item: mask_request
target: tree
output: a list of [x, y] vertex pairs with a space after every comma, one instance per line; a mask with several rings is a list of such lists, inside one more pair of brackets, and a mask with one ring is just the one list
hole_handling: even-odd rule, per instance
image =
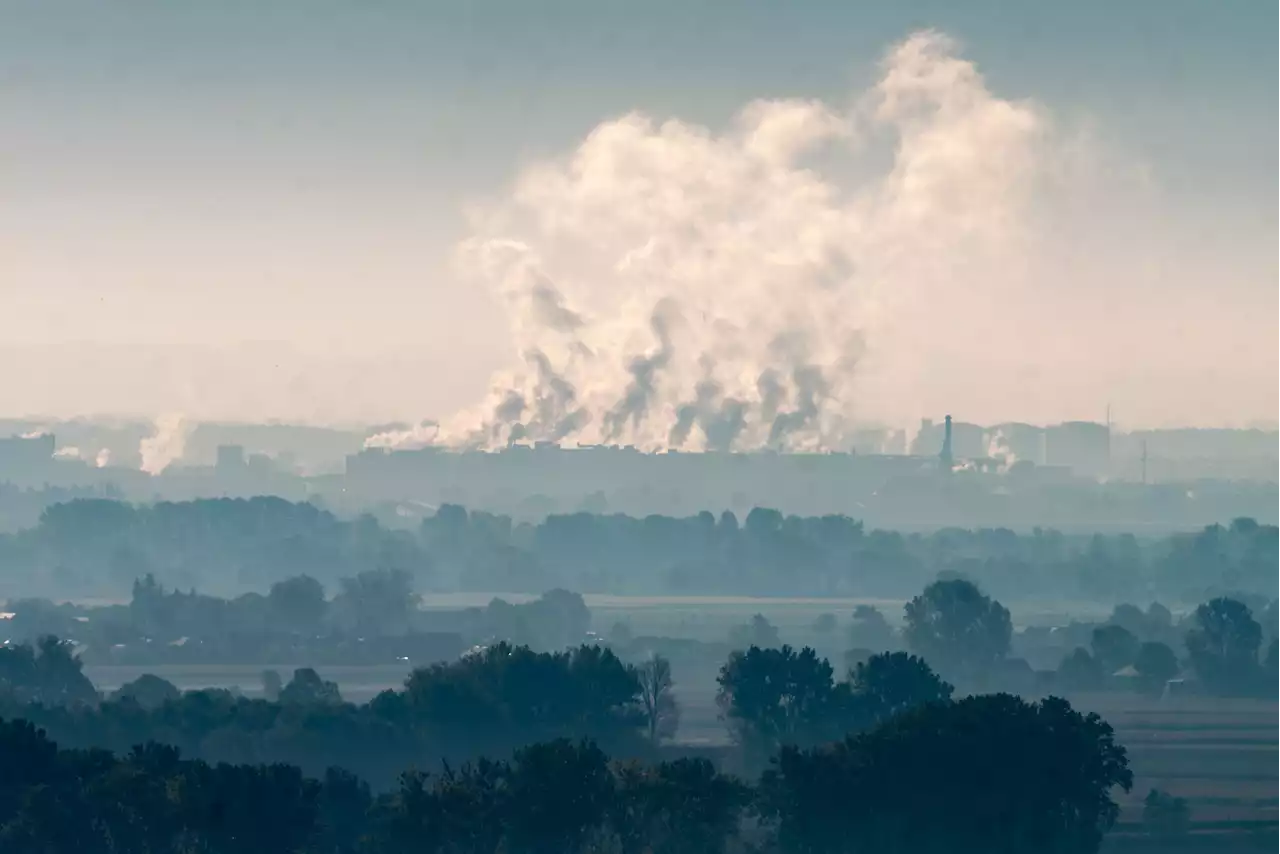
[[1198, 607], [1194, 619], [1194, 627], [1185, 637], [1192, 667], [1205, 685], [1216, 693], [1225, 695], [1248, 694], [1259, 690], [1261, 682], [1258, 663], [1262, 636], [1262, 628], [1244, 604], [1234, 599], [1218, 598]]
[[325, 616], [328, 607], [323, 586], [315, 579], [306, 575], [300, 575], [277, 582], [272, 585], [267, 597], [270, 617], [276, 626], [292, 631], [310, 633], [318, 630]]
[[737, 647], [745, 648], [755, 646], [765, 649], [777, 648], [782, 644], [777, 630], [769, 620], [760, 614], [755, 614], [747, 625], [733, 628], [730, 634], [730, 643]]
[[875, 730], [818, 748], [784, 747], [759, 784], [758, 809], [775, 846], [785, 854], [828, 852], [935, 851], [1051, 851], [1063, 854], [1090, 854], [1097, 851], [1104, 833], [1115, 823], [1119, 809], [1111, 797], [1112, 788], [1128, 789], [1133, 785], [1124, 749], [1115, 743], [1113, 729], [1095, 715], [1081, 715], [1059, 698], [1029, 704], [1009, 695], [983, 695], [945, 704], [930, 704], [889, 720]]
[[822, 613], [814, 621], [812, 625], [812, 631], [816, 634], [824, 638], [832, 634], [836, 628], [837, 624], [837, 620], [834, 614], [828, 613]]
[[561, 740], [531, 745], [515, 752], [508, 779], [504, 813], [507, 821], [507, 838], [512, 854], [570, 854], [582, 850], [582, 844], [592, 830], [601, 827], [613, 804], [614, 780], [608, 766], [608, 757], [592, 742], [573, 742]]
[[1134, 663], [1140, 644], [1139, 639], [1130, 631], [1121, 625], [1107, 625], [1093, 629], [1091, 637], [1091, 647], [1094, 658], [1098, 660], [1105, 673], [1109, 674]]
[[648, 767], [633, 763], [622, 766], [617, 772], [617, 789], [611, 823], [618, 837], [623, 854], [720, 854], [736, 833], [741, 813], [750, 801], [750, 789], [731, 777], [719, 773], [708, 759], [686, 757]]
[[833, 712], [833, 671], [829, 663], [808, 646], [797, 652], [787, 645], [775, 650], [753, 646], [744, 651], [734, 651], [721, 669], [718, 679], [717, 703], [737, 742], [746, 749], [751, 760], [761, 759], [782, 744], [809, 743], [828, 736]]
[[1187, 833], [1190, 827], [1190, 809], [1185, 799], [1172, 796], [1166, 792], [1153, 788], [1149, 792], [1143, 802], [1142, 823], [1149, 833], [1160, 836], [1181, 835]]
[[848, 636], [850, 647], [856, 649], [867, 649], [873, 652], [882, 652], [896, 648], [894, 631], [880, 611], [872, 605], [857, 605], [854, 610]]
[[268, 669], [263, 671], [260, 676], [263, 698], [274, 703], [278, 700], [283, 687], [281, 676], [277, 671]]
[[938, 677], [923, 659], [904, 652], [877, 654], [855, 667], [851, 675], [852, 689], [860, 724], [864, 726], [876, 725], [902, 712], [930, 703], [949, 701], [953, 692], [953, 687]]
[[82, 662], [73, 654], [69, 645], [53, 636], [45, 636], [38, 639], [35, 647], [25, 645], [0, 647], [0, 697], [7, 695], [19, 703], [37, 702], [50, 706], [58, 706], [96, 703], [98, 699], [97, 691], [82, 670]]
[[418, 606], [420, 598], [412, 589], [412, 577], [404, 570], [381, 569], [362, 572], [353, 578], [341, 578], [341, 588], [331, 606], [344, 627], [360, 634], [376, 636], [402, 634], [408, 629], [412, 614]]
[[113, 700], [129, 699], [146, 709], [158, 708], [166, 702], [178, 699], [181, 694], [178, 688], [166, 680], [151, 674], [143, 674], [136, 679], [121, 686], [112, 696]]
[[544, 649], [560, 649], [581, 644], [590, 626], [591, 616], [582, 596], [577, 593], [561, 589], [552, 589], [524, 607], [524, 614], [529, 628]]
[[961, 579], [935, 581], [905, 606], [906, 623], [904, 636], [910, 649], [928, 661], [945, 676], [980, 681], [989, 667], [1008, 653], [1012, 632], [1012, 624], [1008, 610], [999, 603], [982, 594], [973, 583]]
[[1164, 632], [1171, 628], [1173, 623], [1172, 613], [1167, 607], [1158, 602], [1152, 602], [1146, 613], [1146, 623], [1149, 631]]
[[342, 698], [336, 683], [322, 679], [313, 668], [300, 668], [295, 670], [290, 682], [279, 691], [279, 702], [286, 704], [301, 705], [336, 705], [342, 703]]
[[636, 669], [623, 664], [610, 649], [586, 645], [570, 652], [537, 653], [528, 648], [499, 643], [456, 661], [415, 669], [406, 680], [403, 699], [382, 700], [378, 705], [396, 716], [402, 713], [417, 724], [431, 727], [443, 739], [483, 744], [487, 750], [503, 750], [542, 739], [571, 735], [599, 739], [611, 745], [636, 746], [645, 724]]
[[1065, 690], [1076, 692], [1095, 691], [1101, 689], [1105, 682], [1106, 673], [1100, 663], [1083, 648], [1077, 647], [1074, 651], [1066, 656], [1060, 664], [1056, 674], [1059, 687]]
[[1176, 655], [1167, 645], [1157, 642], [1146, 642], [1141, 645], [1135, 658], [1134, 665], [1139, 674], [1139, 686], [1146, 693], [1154, 695], [1161, 694], [1169, 680], [1177, 676], [1180, 669]]
[[645, 714], [649, 739], [653, 745], [673, 736], [678, 726], [679, 709], [672, 692], [673, 684], [669, 659], [655, 654], [637, 668], [640, 690], [640, 701]]
[[1135, 605], [1124, 603], [1116, 606], [1107, 621], [1108, 626], [1120, 627], [1126, 630], [1132, 635], [1139, 638], [1146, 636], [1149, 630], [1148, 623], [1148, 615]]

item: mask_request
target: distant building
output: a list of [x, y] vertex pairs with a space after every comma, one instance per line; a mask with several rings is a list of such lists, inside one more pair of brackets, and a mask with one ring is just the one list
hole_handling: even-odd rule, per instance
[[46, 434], [0, 438], [0, 481], [29, 482], [37, 482], [48, 476], [52, 467], [56, 448], [56, 440], [54, 434]]
[[[951, 420], [948, 415], [951, 432], [951, 455], [954, 460], [972, 459], [986, 456], [985, 429], [979, 425]], [[937, 457], [942, 453], [946, 435], [946, 423], [942, 424], [935, 423], [932, 419], [923, 419], [920, 428], [911, 445], [911, 455]]]
[[237, 445], [219, 445], [216, 450], [216, 461], [215, 468], [220, 473], [226, 473], [243, 470], [246, 466], [245, 452], [243, 446]]
[[1110, 449], [1110, 429], [1107, 425], [1090, 422], [1065, 422], [1045, 429], [1045, 450], [1046, 464], [1053, 466], [1063, 466], [1072, 469], [1077, 475], [1097, 478], [1106, 477], [1109, 473]]
[[862, 427], [853, 431], [851, 438], [852, 451], [857, 454], [864, 455], [899, 455], [906, 452], [904, 431], [878, 427]]
[[1045, 430], [1038, 426], [1015, 422], [1009, 422], [992, 426], [986, 431], [985, 438], [989, 456], [1004, 458], [1006, 466], [1024, 462], [1039, 465], [1046, 465], [1045, 452]]

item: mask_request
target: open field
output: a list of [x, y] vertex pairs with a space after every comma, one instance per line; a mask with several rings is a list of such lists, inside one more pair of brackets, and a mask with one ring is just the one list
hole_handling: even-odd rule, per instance
[[[1276, 850], [1277, 797], [1279, 761], [1277, 731], [1278, 703], [1265, 701], [1187, 697], [1158, 700], [1123, 694], [1072, 697], [1075, 707], [1101, 714], [1116, 730], [1118, 740], [1128, 749], [1135, 780], [1133, 791], [1120, 797], [1122, 823], [1106, 849], [1163, 852]], [[1142, 800], [1153, 787], [1188, 800], [1194, 830], [1190, 837], [1164, 841], [1157, 848], [1125, 836], [1142, 817]]]

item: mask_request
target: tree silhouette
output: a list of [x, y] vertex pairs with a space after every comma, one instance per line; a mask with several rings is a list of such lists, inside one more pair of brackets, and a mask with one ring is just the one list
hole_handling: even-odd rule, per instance
[[279, 703], [311, 706], [318, 705], [335, 705], [343, 702], [336, 682], [323, 680], [313, 668], [300, 668], [295, 670], [291, 680], [279, 692]]
[[590, 831], [603, 825], [612, 805], [614, 782], [605, 754], [592, 742], [575, 743], [562, 739], [547, 743], [531, 745], [515, 752], [506, 789], [507, 837], [512, 854], [571, 854], [580, 850]]
[[306, 575], [300, 575], [277, 582], [272, 585], [267, 597], [271, 619], [278, 627], [295, 632], [315, 632], [319, 630], [328, 608], [323, 585], [315, 579]]
[[1098, 660], [1105, 673], [1110, 674], [1133, 663], [1139, 651], [1140, 641], [1131, 631], [1119, 625], [1106, 625], [1094, 629], [1091, 636], [1091, 647], [1094, 658]]
[[158, 708], [166, 702], [178, 699], [181, 693], [178, 688], [166, 680], [151, 674], [143, 674], [136, 679], [123, 685], [111, 695], [113, 700], [129, 699], [146, 709]]
[[1079, 647], [1067, 655], [1060, 664], [1056, 674], [1059, 687], [1068, 691], [1094, 691], [1103, 688], [1107, 674], [1099, 661], [1084, 649]]
[[961, 579], [934, 581], [905, 606], [906, 623], [904, 637], [910, 649], [931, 663], [945, 676], [980, 681], [989, 667], [1008, 653], [1012, 632], [1009, 610], [985, 595], [971, 582]]
[[1145, 693], [1156, 695], [1161, 694], [1169, 680], [1177, 676], [1179, 667], [1176, 655], [1167, 645], [1157, 642], [1146, 642], [1141, 645], [1135, 658], [1134, 665], [1139, 674], [1139, 685]]
[[710, 761], [704, 758], [682, 758], [652, 766], [630, 763], [619, 768], [612, 820], [623, 854], [719, 854], [736, 833], [740, 815], [750, 801], [751, 791], [738, 781], [718, 772]]
[[783, 744], [809, 743], [826, 735], [832, 721], [834, 689], [833, 671], [829, 663], [808, 646], [798, 652], [786, 645], [778, 649], [764, 649], [753, 646], [745, 651], [735, 651], [722, 668], [717, 680], [719, 687], [717, 701], [735, 739], [754, 757], [762, 757]]
[[954, 689], [936, 675], [923, 659], [904, 652], [877, 654], [855, 667], [851, 675], [852, 688], [860, 723], [864, 726], [875, 725], [907, 710], [930, 703], [949, 701]]
[[672, 692], [673, 686], [670, 663], [664, 656], [653, 655], [636, 669], [640, 688], [639, 698], [646, 718], [649, 741], [656, 745], [660, 740], [671, 738], [678, 727], [679, 709]]
[[1262, 629], [1245, 604], [1231, 598], [1217, 598], [1197, 607], [1194, 619], [1194, 628], [1186, 635], [1186, 644], [1192, 666], [1205, 685], [1216, 693], [1228, 695], [1253, 693], [1260, 689], [1259, 652], [1262, 640]]
[[1172, 796], [1166, 792], [1152, 788], [1143, 801], [1142, 822], [1147, 831], [1158, 836], [1173, 836], [1185, 834], [1190, 829], [1190, 809], [1185, 799]]
[[1115, 744], [1111, 728], [1094, 715], [1082, 716], [1056, 697], [1032, 705], [1005, 694], [970, 697], [953, 704], [931, 704], [895, 718], [873, 731], [819, 748], [784, 747], [760, 783], [759, 812], [780, 852], [970, 851], [1051, 851], [1078, 854], [1095, 852], [1119, 813], [1110, 790], [1133, 785], [1124, 749]]

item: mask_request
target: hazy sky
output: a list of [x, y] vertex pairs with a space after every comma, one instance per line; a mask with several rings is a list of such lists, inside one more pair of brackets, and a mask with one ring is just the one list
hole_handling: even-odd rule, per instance
[[0, 0], [0, 406], [5, 414], [182, 413], [198, 417], [373, 421], [446, 416], [485, 397], [492, 372], [513, 361], [507, 306], [453, 268], [454, 247], [473, 232], [465, 212], [501, 203], [528, 167], [572, 153], [597, 126], [634, 110], [719, 132], [752, 100], [797, 97], [844, 105], [874, 86], [885, 52], [922, 27], [946, 32], [985, 77], [985, 90], [1014, 104], [1032, 103], [1082, 175], [1050, 204], [1052, 233], [1036, 236], [1043, 250], [997, 290], [955, 274], [943, 295], [920, 294], [898, 322], [930, 345], [914, 365], [877, 368], [877, 335], [868, 336], [859, 416], [904, 421], [944, 408], [967, 420], [1101, 418], [1106, 404], [1127, 425], [1236, 424], [1276, 420], [1277, 395], [1277, 5], [1273, 2], [832, 2], [671, 1], [413, 2], [406, 0], [220, 0], [216, 2]]

